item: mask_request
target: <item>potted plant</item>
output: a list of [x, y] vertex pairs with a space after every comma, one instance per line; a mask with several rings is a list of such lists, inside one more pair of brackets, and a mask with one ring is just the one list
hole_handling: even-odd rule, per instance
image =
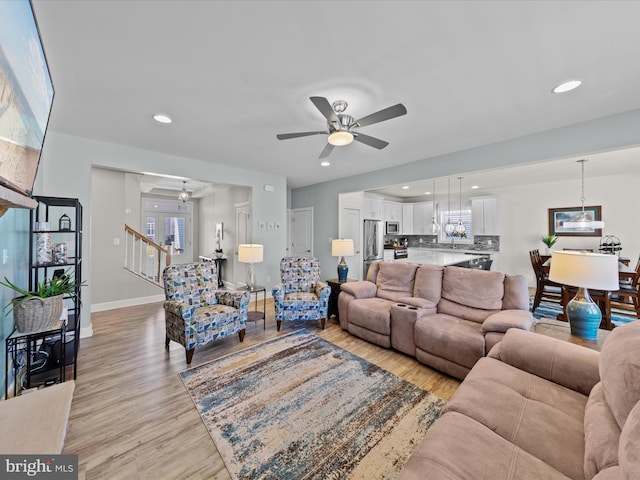
[[85, 285], [84, 281], [79, 283], [73, 282], [69, 271], [49, 279], [45, 278], [42, 282], [38, 283], [34, 291], [27, 291], [15, 285], [5, 277], [4, 282], [0, 281], [0, 285], [7, 287], [22, 295], [14, 298], [5, 306], [5, 310], [13, 310], [14, 320], [17, 330], [21, 332], [41, 330], [54, 323], [61, 317], [63, 306], [63, 300], [65, 296], [74, 300], [79, 300], [76, 293], [77, 288]]
[[554, 246], [558, 239], [558, 237], [554, 235], [548, 234], [550, 235], [543, 235], [540, 237], [541, 241], [545, 244], [547, 248], [546, 251], [548, 255], [550, 253], [550, 249]]

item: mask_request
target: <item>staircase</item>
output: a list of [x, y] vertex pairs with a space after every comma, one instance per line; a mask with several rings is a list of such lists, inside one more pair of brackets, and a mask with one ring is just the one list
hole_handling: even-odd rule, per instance
[[124, 268], [133, 274], [163, 289], [162, 274], [165, 267], [171, 264], [171, 258], [169, 250], [155, 243], [125, 224], [125, 253]]

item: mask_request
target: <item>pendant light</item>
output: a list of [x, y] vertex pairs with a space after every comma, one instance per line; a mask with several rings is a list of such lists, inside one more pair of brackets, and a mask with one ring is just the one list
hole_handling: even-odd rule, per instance
[[190, 198], [189, 194], [186, 190], [186, 181], [183, 180], [183, 188], [179, 195], [178, 194], [178, 199], [182, 201], [184, 204]]
[[455, 230], [456, 236], [461, 237], [463, 236], [466, 230], [466, 228], [462, 220], [461, 195], [462, 196], [461, 192], [462, 190], [462, 181], [463, 177], [458, 177], [459, 181], [459, 220], [455, 228]]
[[451, 235], [453, 234], [455, 230], [455, 226], [451, 222], [450, 198], [450, 178], [448, 178], [448, 202], [447, 219], [447, 223], [446, 223], [444, 228], [447, 235]]
[[433, 214], [431, 228], [431, 234], [436, 235], [440, 232], [441, 228], [437, 221], [436, 193], [435, 180], [434, 178], [433, 183]]
[[568, 229], [589, 230], [602, 229], [605, 225], [603, 221], [593, 219], [589, 219], [585, 211], [584, 202], [585, 204], [584, 185], [584, 165], [587, 160], [583, 159], [576, 162], [581, 163], [581, 183], [582, 193], [581, 200], [582, 210], [578, 217], [569, 222], [563, 222], [563, 227]]

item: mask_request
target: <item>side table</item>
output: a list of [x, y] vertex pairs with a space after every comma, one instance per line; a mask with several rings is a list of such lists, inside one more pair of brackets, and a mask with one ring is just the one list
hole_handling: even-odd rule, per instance
[[534, 323], [532, 331], [547, 336], [565, 341], [585, 347], [593, 350], [600, 351], [606, 338], [610, 332], [609, 330], [599, 329], [597, 340], [589, 340], [571, 334], [569, 322], [546, 318], [542, 318]]
[[[330, 318], [333, 314], [339, 323], [338, 301], [338, 297], [340, 292], [342, 283], [346, 283], [340, 281], [336, 278], [332, 279], [326, 280], [326, 283], [331, 287], [331, 291], [328, 302], [328, 306], [327, 317]], [[356, 281], [353, 279], [347, 278], [347, 282]]]
[[[244, 286], [246, 287], [241, 287], [237, 290], [249, 291], [250, 295], [255, 294], [255, 310], [248, 312], [248, 321], [252, 321], [255, 323], [260, 320], [263, 320], [263, 329], [266, 329], [266, 290], [265, 286], [257, 285], [252, 287]], [[263, 294], [262, 305], [262, 311], [258, 311], [258, 296], [259, 292]], [[251, 304], [251, 298], [250, 301]]]

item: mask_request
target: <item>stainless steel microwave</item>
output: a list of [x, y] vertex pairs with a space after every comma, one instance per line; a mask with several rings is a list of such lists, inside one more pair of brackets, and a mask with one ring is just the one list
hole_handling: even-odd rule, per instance
[[385, 227], [385, 233], [388, 235], [400, 234], [400, 223], [396, 221], [387, 221]]

